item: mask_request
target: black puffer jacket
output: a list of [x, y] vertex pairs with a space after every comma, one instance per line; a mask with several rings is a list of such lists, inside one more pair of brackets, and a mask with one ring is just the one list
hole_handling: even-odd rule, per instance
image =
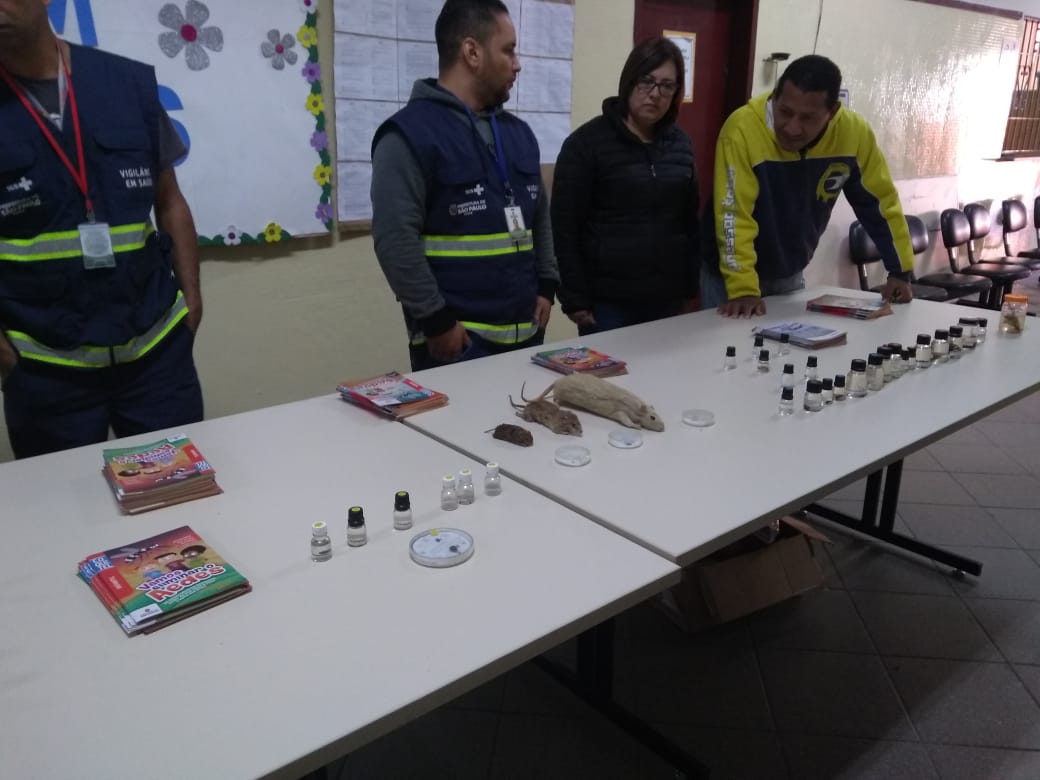
[[603, 114], [578, 128], [565, 140], [555, 167], [551, 204], [554, 243], [561, 275], [559, 296], [564, 313], [591, 308], [596, 301], [629, 302], [674, 301], [695, 296], [698, 291], [699, 259], [698, 187], [691, 141], [684, 131], [672, 124], [659, 127], [651, 144], [641, 142], [625, 125], [619, 110], [620, 100], [614, 96], [603, 102]]

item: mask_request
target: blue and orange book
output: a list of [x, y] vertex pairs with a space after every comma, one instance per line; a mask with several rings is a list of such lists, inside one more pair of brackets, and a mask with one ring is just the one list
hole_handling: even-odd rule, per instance
[[148, 633], [250, 591], [251, 586], [246, 578], [187, 525], [158, 535], [89, 556], [79, 563], [78, 574], [90, 587], [127, 634]]
[[539, 352], [532, 355], [531, 360], [537, 364], [563, 374], [579, 373], [605, 377], [627, 374], [627, 366], [625, 362], [583, 345]]

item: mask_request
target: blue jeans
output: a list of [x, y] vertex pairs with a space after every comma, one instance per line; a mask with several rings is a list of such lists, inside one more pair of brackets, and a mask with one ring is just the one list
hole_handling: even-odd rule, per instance
[[540, 329], [532, 338], [518, 344], [502, 345], [489, 341], [467, 330], [470, 343], [467, 348], [457, 360], [445, 363], [438, 361], [431, 357], [425, 343], [409, 346], [410, 359], [412, 371], [418, 371], [496, 354], [500, 354], [533, 346], [539, 346], [544, 343], [545, 331]]
[[[721, 274], [714, 274], [702, 267], [701, 272], [701, 289], [702, 309], [715, 308], [728, 300], [724, 280]], [[762, 297], [790, 293], [805, 288], [804, 273], [800, 271], [793, 275], [779, 279], [759, 279], [759, 284]]]
[[592, 313], [597, 323], [593, 326], [578, 327], [579, 336], [584, 336], [623, 327], [639, 324], [677, 315], [682, 311], [682, 300], [664, 302], [632, 302], [628, 303], [610, 302], [601, 302], [593, 304]]

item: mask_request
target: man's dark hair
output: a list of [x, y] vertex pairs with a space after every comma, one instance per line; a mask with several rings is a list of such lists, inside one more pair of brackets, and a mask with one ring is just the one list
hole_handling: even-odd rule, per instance
[[672, 41], [664, 37], [659, 36], [647, 39], [636, 46], [629, 55], [622, 69], [619, 81], [618, 93], [622, 115], [627, 117], [629, 100], [639, 80], [668, 61], [673, 61], [676, 71], [676, 78], [680, 88], [673, 96], [668, 110], [658, 124], [662, 125], [674, 122], [677, 117], [682, 98], [681, 90], [685, 82], [684, 69], [684, 61], [681, 51]]
[[826, 57], [814, 54], [801, 57], [793, 61], [785, 70], [777, 83], [775, 94], [779, 96], [785, 83], [789, 82], [803, 92], [825, 92], [827, 108], [833, 108], [838, 104], [842, 75], [837, 65]]
[[444, 70], [452, 66], [457, 58], [463, 41], [467, 38], [473, 38], [483, 45], [487, 44], [496, 27], [499, 15], [509, 15], [509, 8], [500, 0], [447, 0], [441, 10], [435, 25], [435, 35], [440, 69]]

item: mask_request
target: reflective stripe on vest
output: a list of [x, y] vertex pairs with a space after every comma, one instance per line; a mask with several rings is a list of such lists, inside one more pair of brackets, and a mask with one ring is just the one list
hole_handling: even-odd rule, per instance
[[69, 350], [52, 349], [40, 343], [24, 333], [12, 330], [6, 331], [6, 335], [21, 357], [59, 366], [81, 368], [100, 368], [134, 361], [144, 356], [163, 340], [166, 336], [187, 314], [188, 310], [182, 293], [178, 292], [175, 302], [162, 318], [147, 331], [124, 344], [112, 346], [84, 346]]
[[526, 230], [523, 238], [515, 239], [508, 233], [501, 233], [478, 235], [424, 235], [425, 255], [429, 257], [470, 257], [493, 256], [533, 250], [533, 230]]
[[[459, 321], [460, 325], [489, 342], [505, 346], [521, 343], [535, 336], [539, 330], [535, 322], [526, 322], [500, 325], [496, 325], [467, 321]], [[428, 339], [421, 333], [413, 335], [410, 341], [411, 345], [416, 346], [423, 344]]]
[[[41, 234], [31, 239], [10, 239], [0, 238], [0, 261], [21, 262], [41, 261], [74, 258], [82, 254], [78, 230], [65, 231]], [[143, 248], [154, 229], [149, 222], [109, 227], [114, 253], [127, 252]]]

